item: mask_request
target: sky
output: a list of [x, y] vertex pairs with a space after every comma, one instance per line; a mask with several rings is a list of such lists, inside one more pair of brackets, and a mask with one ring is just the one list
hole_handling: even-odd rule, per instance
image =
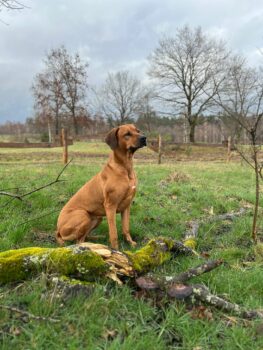
[[174, 35], [178, 27], [187, 24], [192, 27], [201, 26], [203, 30], [211, 35], [225, 40], [229, 48], [235, 52], [245, 55], [251, 65], [263, 64], [263, 58], [259, 52], [263, 46], [263, 1], [254, 0], [78, 0], [20, 0], [28, 7], [21, 11], [11, 11], [1, 10], [0, 15], [0, 123], [7, 121], [23, 121], [33, 115], [33, 101], [30, 89], [34, 76], [43, 69], [43, 59], [49, 50], [63, 45], [72, 53], [79, 52], [82, 58], [89, 62], [89, 85], [94, 86], [101, 85], [109, 72], [114, 72], [125, 69], [130, 71], [142, 81], [147, 81], [148, 56], [157, 47], [159, 38], [164, 34]]

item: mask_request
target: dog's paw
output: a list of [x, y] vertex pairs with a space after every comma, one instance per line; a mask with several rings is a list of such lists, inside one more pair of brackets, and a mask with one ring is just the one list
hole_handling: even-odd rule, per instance
[[134, 241], [129, 241], [129, 244], [133, 247], [134, 247], [138, 244]]
[[114, 250], [119, 250], [119, 245], [117, 244], [111, 244], [111, 248]]

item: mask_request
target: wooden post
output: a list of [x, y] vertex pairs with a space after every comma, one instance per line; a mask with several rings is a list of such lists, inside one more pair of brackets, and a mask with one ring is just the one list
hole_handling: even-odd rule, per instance
[[159, 133], [158, 142], [158, 164], [161, 164], [162, 150], [162, 139], [160, 134]]
[[63, 154], [63, 164], [67, 164], [68, 162], [68, 151], [67, 134], [67, 130], [66, 130], [63, 128], [62, 127], [61, 134], [62, 138]]
[[227, 162], [230, 162], [231, 154], [231, 136], [228, 137], [227, 152]]

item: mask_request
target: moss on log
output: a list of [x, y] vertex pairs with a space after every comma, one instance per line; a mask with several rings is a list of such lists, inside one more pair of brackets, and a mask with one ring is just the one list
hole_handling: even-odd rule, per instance
[[160, 265], [171, 258], [171, 253], [173, 250], [175, 241], [170, 238], [160, 238], [156, 239], [151, 239], [145, 246], [138, 250], [134, 252], [126, 251], [125, 253], [131, 261], [133, 267], [137, 273], [144, 273], [150, 270], [155, 267]]
[[110, 278], [120, 283], [120, 276], [133, 277], [138, 274], [145, 273], [153, 268], [162, 264], [171, 258], [171, 253], [178, 254], [181, 252], [186, 253], [192, 252], [179, 242], [172, 239], [159, 237], [159, 238], [150, 240], [145, 246], [135, 252], [127, 251], [123, 253], [113, 250], [107, 246], [99, 244], [87, 243], [60, 248], [51, 248], [31, 247], [8, 251], [0, 253], [0, 283], [2, 284], [14, 281], [18, 281], [34, 277], [40, 272], [53, 273], [66, 276], [73, 277], [86, 281], [92, 281], [97, 278], [104, 277]]
[[6, 252], [0, 253], [0, 283], [5, 283], [22, 280], [33, 277], [42, 271], [49, 273], [55, 273], [68, 276], [79, 275], [86, 280], [90, 280], [94, 275], [99, 277], [106, 274], [107, 266], [100, 255], [90, 250], [80, 250], [76, 248], [44, 248], [32, 247], [30, 248], [24, 248], [16, 250], [11, 250]]

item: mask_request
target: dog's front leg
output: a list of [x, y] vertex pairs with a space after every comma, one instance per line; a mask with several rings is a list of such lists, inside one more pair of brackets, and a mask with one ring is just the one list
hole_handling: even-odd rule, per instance
[[130, 234], [130, 226], [129, 228], [130, 220], [130, 206], [128, 206], [122, 213], [121, 211], [122, 227], [123, 234], [127, 242], [134, 246], [136, 245], [136, 242], [132, 240], [132, 238]]
[[118, 250], [118, 239], [116, 223], [116, 210], [117, 210], [116, 206], [106, 204], [105, 207], [106, 215], [108, 223], [109, 229], [109, 235], [110, 243], [112, 248]]

